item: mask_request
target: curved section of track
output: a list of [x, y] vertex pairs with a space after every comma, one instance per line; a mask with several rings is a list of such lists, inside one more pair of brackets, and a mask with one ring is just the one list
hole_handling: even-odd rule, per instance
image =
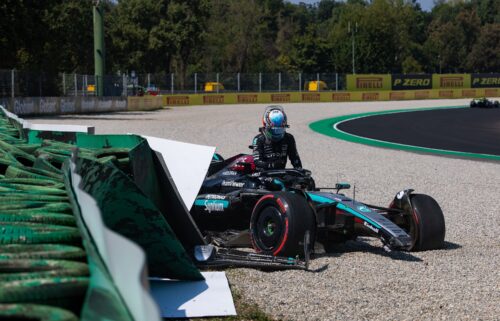
[[497, 142], [500, 136], [500, 110], [492, 109], [487, 110], [458, 107], [419, 109], [411, 109], [354, 114], [321, 120], [310, 124], [310, 129], [325, 135], [353, 142], [375, 146], [416, 152], [433, 153], [450, 156], [486, 159], [491, 160], [500, 160], [500, 146]]

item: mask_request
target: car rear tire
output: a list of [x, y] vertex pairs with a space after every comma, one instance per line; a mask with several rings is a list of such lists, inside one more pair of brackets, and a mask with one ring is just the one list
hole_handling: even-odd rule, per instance
[[251, 241], [254, 248], [257, 252], [277, 256], [304, 256], [304, 236], [308, 230], [311, 242], [309, 246], [311, 249], [314, 245], [316, 226], [315, 218], [313, 210], [304, 197], [298, 194], [287, 192], [277, 192], [268, 194], [260, 198], [256, 204], [251, 215], [250, 230]]
[[445, 233], [445, 222], [443, 213], [438, 203], [430, 196], [423, 194], [411, 194], [410, 199], [413, 211], [410, 214], [409, 233], [412, 238], [412, 244], [411, 251], [417, 251], [432, 250], [442, 248], [444, 245]]

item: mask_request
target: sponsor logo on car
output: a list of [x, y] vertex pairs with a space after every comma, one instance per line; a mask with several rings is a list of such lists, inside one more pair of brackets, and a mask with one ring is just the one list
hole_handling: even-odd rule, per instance
[[359, 206], [357, 207], [359, 211], [364, 212], [371, 212], [371, 211], [367, 206], [363, 205], [361, 206]]
[[226, 176], [234, 176], [239, 174], [235, 171], [225, 171], [221, 173], [221, 175]]
[[366, 222], [364, 222], [363, 225], [367, 227], [376, 233], [380, 232], [379, 231], [379, 229]]
[[220, 202], [211, 201], [207, 200], [204, 204], [205, 208], [205, 211], [209, 212], [207, 213], [216, 212], [223, 212], [224, 210], [224, 203]]
[[206, 199], [217, 200], [225, 200], [226, 198], [227, 197], [223, 195], [213, 194], [209, 194], [202, 196]]
[[222, 181], [221, 186], [230, 187], [234, 187], [241, 188], [246, 184], [243, 182], [227, 181]]

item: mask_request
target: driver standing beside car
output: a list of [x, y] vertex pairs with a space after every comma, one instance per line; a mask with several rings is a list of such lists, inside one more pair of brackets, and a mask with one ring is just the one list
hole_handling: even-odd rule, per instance
[[293, 167], [297, 169], [302, 168], [301, 160], [297, 151], [294, 136], [286, 132], [286, 128], [288, 127], [286, 115], [282, 106], [273, 105], [266, 107], [262, 121], [264, 126], [260, 128], [261, 133], [254, 138], [253, 143], [253, 157], [257, 170], [284, 169], [287, 161], [287, 157], [289, 158]]

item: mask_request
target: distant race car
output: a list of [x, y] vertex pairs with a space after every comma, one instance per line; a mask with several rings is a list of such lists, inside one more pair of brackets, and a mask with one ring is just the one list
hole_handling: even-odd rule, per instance
[[[338, 183], [332, 188], [316, 188], [315, 183], [310, 171], [302, 169], [292, 169], [256, 171], [252, 155], [240, 154], [225, 160], [219, 155], [215, 154], [207, 176], [195, 201], [191, 213], [199, 228], [207, 235], [223, 234], [235, 230], [248, 235], [252, 246], [259, 253], [277, 256], [287, 256], [306, 255], [313, 248], [315, 240], [324, 244], [354, 240], [358, 236], [371, 236], [379, 238], [386, 250], [410, 250], [414, 251], [436, 249], [443, 247], [445, 234], [445, 222], [443, 213], [439, 205], [432, 197], [422, 194], [414, 194], [412, 188], [398, 192], [388, 207], [369, 205], [339, 192], [350, 187], [348, 183]], [[331, 189], [336, 192], [326, 192]]]
[[470, 103], [470, 107], [473, 108], [500, 108], [500, 102], [498, 101], [491, 101], [486, 98], [482, 98], [478, 99], [473, 99]]

